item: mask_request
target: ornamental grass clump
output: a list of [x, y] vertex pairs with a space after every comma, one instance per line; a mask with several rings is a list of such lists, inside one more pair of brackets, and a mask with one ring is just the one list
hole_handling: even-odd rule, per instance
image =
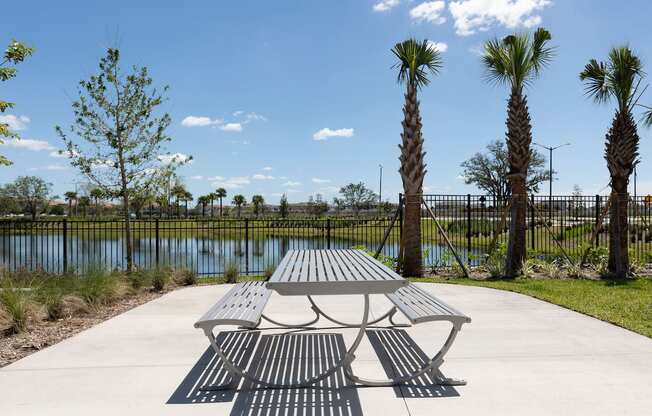
[[237, 278], [239, 274], [239, 269], [236, 263], [231, 263], [226, 266], [224, 273], [224, 276], [227, 284], [228, 283], [235, 283], [237, 282]]
[[29, 291], [22, 288], [17, 288], [13, 287], [9, 284], [4, 284], [0, 289], [0, 319], [7, 327], [6, 331], [10, 334], [16, 334], [24, 332], [28, 327], [29, 319], [33, 309], [33, 305]]
[[173, 282], [178, 285], [183, 286], [191, 286], [197, 284], [197, 275], [194, 271], [187, 269], [177, 269], [172, 272], [173, 276], [172, 277]]
[[110, 304], [117, 300], [120, 295], [120, 287], [118, 277], [107, 272], [101, 269], [91, 269], [85, 275], [81, 276], [77, 279], [77, 287], [75, 293], [80, 298], [90, 307], [97, 307]]

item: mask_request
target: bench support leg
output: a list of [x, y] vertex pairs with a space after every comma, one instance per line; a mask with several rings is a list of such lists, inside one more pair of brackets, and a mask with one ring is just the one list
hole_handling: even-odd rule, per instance
[[[319, 316], [322, 316], [326, 319], [336, 324], [344, 327], [355, 328], [360, 326], [359, 324], [355, 324], [347, 323], [340, 321], [330, 316], [323, 311], [314, 301], [311, 296], [308, 296], [308, 300], [310, 301], [312, 310]], [[391, 309], [380, 317], [374, 320], [367, 323], [367, 325], [372, 325], [381, 321], [388, 318], [391, 324], [395, 327], [409, 327], [409, 324], [401, 324], [393, 322], [393, 318], [397, 312], [396, 306], [391, 308]]]
[[263, 380], [236, 366], [224, 353], [218, 344], [213, 333], [213, 328], [203, 328], [212, 348], [223, 363], [225, 368], [232, 378], [228, 384], [212, 385], [202, 387], [202, 390], [218, 390], [222, 389], [235, 388], [232, 384], [235, 379], [239, 377], [251, 382], [256, 385], [267, 388], [294, 388], [307, 387], [315, 384], [337, 372], [340, 368], [344, 368], [345, 373], [350, 372], [350, 365], [355, 359], [355, 353], [365, 334], [366, 329], [368, 325], [369, 307], [369, 294], [364, 295], [364, 310], [361, 324], [355, 327], [359, 327], [358, 333], [353, 343], [346, 352], [341, 360], [327, 370], [318, 375], [292, 383], [279, 383]]
[[444, 344], [438, 353], [432, 359], [417, 370], [408, 375], [391, 379], [381, 380], [374, 380], [362, 378], [354, 375], [350, 367], [345, 368], [345, 375], [352, 381], [359, 384], [369, 386], [379, 387], [400, 385], [406, 383], [427, 373], [431, 375], [433, 379], [438, 380], [435, 384], [440, 385], [455, 386], [466, 385], [466, 381], [449, 378], [444, 378], [439, 375], [437, 371], [444, 361], [443, 358], [452, 345], [458, 333], [461, 329], [461, 324], [453, 322], [453, 326]]

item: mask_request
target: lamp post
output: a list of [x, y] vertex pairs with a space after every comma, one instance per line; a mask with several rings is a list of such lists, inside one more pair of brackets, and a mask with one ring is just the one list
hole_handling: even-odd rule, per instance
[[383, 168], [382, 164], [379, 164], [379, 201], [378, 205], [379, 209], [379, 211], [382, 203], [382, 176]]
[[549, 222], [552, 223], [552, 194], [553, 172], [553, 151], [562, 147], [571, 145], [568, 142], [560, 145], [554, 146], [547, 146], [534, 142], [532, 143], [543, 148], [549, 151], [549, 171], [550, 175], [549, 180]]

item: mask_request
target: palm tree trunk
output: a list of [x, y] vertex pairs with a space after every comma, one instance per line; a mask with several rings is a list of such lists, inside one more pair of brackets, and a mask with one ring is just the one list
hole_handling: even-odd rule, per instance
[[223, 215], [222, 212], [222, 197], [220, 197], [219, 202], [220, 202], [219, 207], [219, 215], [221, 219]]
[[630, 270], [628, 245], [628, 204], [629, 196], [627, 190], [630, 176], [637, 163], [639, 142], [636, 125], [629, 109], [621, 109], [616, 114], [606, 138], [605, 157], [611, 177], [612, 199], [610, 210], [608, 271], [613, 277], [626, 278]]
[[404, 226], [402, 242], [403, 248], [403, 272], [404, 276], [419, 277], [423, 276], [421, 238], [421, 204], [423, 180], [426, 172], [424, 160], [423, 141], [421, 134], [421, 120], [416, 85], [408, 82], [403, 111], [404, 119], [402, 123], [403, 131], [401, 135], [402, 141], [400, 145], [401, 155], [399, 159], [401, 163], [400, 171], [405, 195], [405, 209]]
[[507, 255], [505, 267], [505, 276], [511, 278], [515, 277], [520, 273], [526, 254], [526, 230], [527, 194], [526, 181], [530, 159], [530, 146], [532, 139], [529, 110], [527, 104], [527, 99], [520, 88], [513, 88], [508, 105], [507, 132], [506, 136], [508, 149], [508, 159], [510, 167], [509, 179], [512, 202]]

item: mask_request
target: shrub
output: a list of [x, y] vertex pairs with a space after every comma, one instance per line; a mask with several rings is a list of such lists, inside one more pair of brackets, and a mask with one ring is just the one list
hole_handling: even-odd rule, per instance
[[557, 279], [561, 277], [561, 270], [556, 261], [552, 261], [550, 262], [543, 262], [541, 266], [542, 270], [543, 273], [549, 278], [553, 279]]
[[0, 304], [1, 308], [4, 312], [5, 318], [8, 324], [8, 333], [13, 334], [24, 332], [27, 328], [32, 305], [29, 292], [21, 288], [14, 288], [6, 285], [0, 289]]
[[170, 280], [170, 272], [166, 269], [158, 269], [151, 271], [151, 283], [153, 290], [158, 291], [158, 292], [163, 291]]
[[237, 282], [237, 278], [239, 274], [239, 269], [236, 263], [231, 263], [226, 266], [224, 273], [224, 276], [227, 284], [228, 283], [235, 283]]
[[578, 262], [571, 262], [566, 265], [566, 271], [569, 277], [576, 278], [582, 278], [584, 277], [584, 273], [581, 264]]
[[188, 286], [197, 284], [197, 276], [195, 272], [191, 270], [185, 269], [180, 269], [173, 272], [173, 280], [177, 285]]
[[99, 269], [95, 269], [87, 271], [86, 275], [80, 276], [77, 280], [77, 287], [75, 294], [81, 298], [86, 304], [92, 307], [109, 304], [115, 301], [119, 295], [119, 287], [117, 277]]
[[521, 270], [521, 275], [525, 278], [532, 278], [537, 270], [539, 264], [538, 260], [532, 258], [528, 258], [523, 262]]

